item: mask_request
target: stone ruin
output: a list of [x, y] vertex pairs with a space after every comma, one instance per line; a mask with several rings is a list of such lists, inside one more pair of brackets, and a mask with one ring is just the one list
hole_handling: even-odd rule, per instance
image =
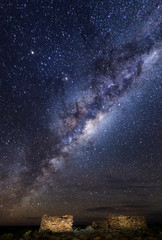
[[136, 230], [146, 230], [147, 228], [146, 221], [144, 216], [111, 216], [109, 217], [108, 218], [108, 227], [112, 230], [119, 230], [123, 229]]
[[92, 227], [95, 229], [103, 229], [111, 231], [119, 231], [123, 229], [136, 230], [140, 231], [148, 229], [147, 228], [145, 217], [141, 216], [109, 216], [107, 220], [106, 221], [94, 222], [92, 223]]
[[41, 223], [39, 231], [49, 230], [53, 232], [71, 232], [73, 231], [72, 226], [73, 228], [73, 216], [69, 215], [61, 216], [63, 217], [53, 216], [54, 217], [49, 216], [46, 214], [42, 216]]
[[108, 229], [108, 221], [100, 221], [96, 222], [92, 222], [92, 227], [95, 229]]
[[[92, 223], [92, 227], [95, 229], [102, 229], [107, 230], [111, 232], [115, 231], [113, 232], [119, 231], [123, 229], [132, 230], [136, 230], [140, 231], [147, 230], [147, 227], [145, 217], [141, 216], [109, 216], [107, 220], [103, 221], [95, 222]], [[40, 228], [39, 231], [48, 230], [52, 231], [53, 232], [72, 232], [73, 230], [73, 216], [69, 215], [67, 215], [60, 217], [55, 216], [51, 217], [46, 214], [42, 216]]]

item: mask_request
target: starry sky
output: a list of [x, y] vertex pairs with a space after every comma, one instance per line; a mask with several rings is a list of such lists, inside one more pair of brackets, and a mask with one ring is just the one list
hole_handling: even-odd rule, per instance
[[161, 102], [162, 58], [162, 5], [160, 0], [52, 0], [2, 0], [0, 6], [2, 15], [1, 28], [1, 48], [0, 124], [0, 225], [26, 225], [39, 224], [41, 216], [45, 213], [49, 215], [60, 215], [72, 214], [76, 223], [84, 223], [104, 219], [109, 215], [145, 215], [149, 221], [160, 221], [162, 214], [162, 154], [160, 140], [162, 126], [161, 122], [162, 108]]

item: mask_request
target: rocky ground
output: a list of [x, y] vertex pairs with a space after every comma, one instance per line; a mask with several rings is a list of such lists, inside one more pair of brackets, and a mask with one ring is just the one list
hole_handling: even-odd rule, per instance
[[38, 228], [6, 228], [6, 231], [3, 227], [1, 230], [0, 240], [80, 240], [78, 239], [85, 240], [162, 240], [162, 226], [158, 225], [153, 225], [155, 226], [150, 226], [147, 231], [144, 232], [130, 231], [127, 229], [123, 229], [122, 231], [118, 232], [114, 232], [112, 233], [107, 231], [103, 229], [94, 230], [91, 226], [85, 227], [87, 228], [74, 227], [73, 232], [69, 233], [53, 233], [49, 231], [44, 231], [40, 232], [39, 233]]

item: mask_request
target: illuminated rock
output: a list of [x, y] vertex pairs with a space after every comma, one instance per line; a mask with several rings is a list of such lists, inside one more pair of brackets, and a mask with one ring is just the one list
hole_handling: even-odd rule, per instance
[[133, 230], [146, 230], [147, 228], [146, 221], [144, 216], [109, 216], [108, 219], [108, 228], [111, 230], [120, 230], [124, 229]]
[[124, 229], [127, 230], [134, 230], [139, 231], [146, 230], [147, 228], [146, 221], [144, 216], [109, 216], [107, 220], [104, 221], [92, 222], [92, 227], [95, 229], [102, 229], [110, 231], [119, 231]]
[[42, 216], [41, 223], [39, 231], [49, 230], [53, 232], [70, 232], [74, 230], [72, 228], [73, 224], [73, 216], [69, 215], [61, 216], [63, 217], [53, 216], [49, 216], [46, 214]]

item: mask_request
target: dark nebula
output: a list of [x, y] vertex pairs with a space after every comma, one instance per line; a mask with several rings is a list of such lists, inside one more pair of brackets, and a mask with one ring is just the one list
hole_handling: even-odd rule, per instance
[[162, 43], [161, 39], [162, 35], [162, 6], [158, 0], [142, 0], [92, 1], [80, 0], [12, 1], [1, 1], [2, 19], [1, 88], [1, 98], [0, 113], [1, 117], [0, 190], [0, 225], [39, 224], [42, 214], [57, 215], [73, 214], [76, 223], [85, 223], [97, 219], [103, 219], [109, 214], [145, 215], [149, 221], [159, 221], [162, 214], [162, 157], [160, 132], [161, 126], [161, 117]]

